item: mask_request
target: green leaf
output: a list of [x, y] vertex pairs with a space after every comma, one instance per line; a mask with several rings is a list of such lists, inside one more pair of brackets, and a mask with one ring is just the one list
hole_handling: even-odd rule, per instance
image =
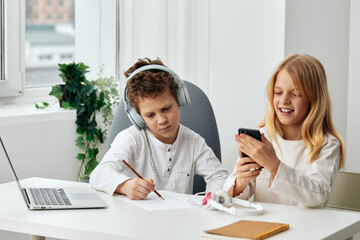
[[80, 105], [78, 105], [77, 108], [77, 115], [79, 115], [83, 114], [86, 110], [86, 108], [84, 106]]
[[88, 157], [89, 161], [94, 160], [96, 160], [96, 157], [99, 152], [98, 148], [89, 148], [88, 151]]
[[61, 105], [62, 105], [62, 107], [68, 110], [74, 110], [74, 109], [69, 102], [67, 102], [63, 101]]
[[77, 147], [81, 148], [85, 146], [85, 142], [83, 136], [77, 136], [79, 137], [75, 140], [76, 146], [79, 146]]
[[96, 91], [95, 87], [92, 85], [86, 85], [82, 87], [81, 92], [82, 95], [89, 95], [94, 91]]
[[78, 68], [80, 72], [84, 73], [84, 74], [88, 72], [87, 70], [89, 67], [82, 62], [81, 62], [77, 65], [77, 69]]
[[50, 105], [48, 102], [44, 102], [43, 100], [42, 105], [39, 105], [35, 103], [35, 107], [38, 109], [44, 109]]
[[61, 73], [57, 75], [60, 76], [64, 83], [65, 81], [66, 83], [66, 75], [64, 73]]
[[104, 92], [100, 92], [99, 97], [99, 99], [97, 101], [96, 105], [97, 105], [96, 109], [98, 110], [102, 108], [106, 105]]
[[78, 155], [77, 153], [76, 159], [80, 160], [84, 160], [86, 158], [85, 154], [81, 153], [79, 153]]
[[43, 100], [42, 104], [46, 107], [48, 107], [50, 104], [48, 102], [44, 102]]
[[91, 160], [93, 161], [90, 161], [86, 164], [85, 169], [85, 173], [83, 173], [87, 176], [89, 176], [94, 169], [95, 169], [98, 164], [99, 163], [95, 160]]
[[88, 112], [84, 111], [80, 114], [77, 114], [76, 124], [80, 126], [88, 126], [89, 124], [89, 119], [87, 115], [87, 113]]
[[93, 134], [89, 134], [86, 136], [86, 140], [89, 142], [94, 142], [95, 140], [95, 135]]
[[55, 85], [57, 86], [53, 86], [52, 89], [49, 94], [50, 96], [54, 96], [59, 99], [61, 99], [63, 97], [63, 93], [62, 89], [60, 85]]
[[82, 126], [78, 126], [76, 130], [76, 133], [81, 135], [85, 133], [86, 132], [86, 128]]
[[104, 143], [104, 132], [100, 130], [102, 129], [98, 129], [97, 134], [97, 138], [99, 139], [100, 143]]

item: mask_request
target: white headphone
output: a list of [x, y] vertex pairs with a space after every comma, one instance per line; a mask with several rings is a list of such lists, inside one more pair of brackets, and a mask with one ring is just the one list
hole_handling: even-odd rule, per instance
[[[263, 214], [264, 210], [261, 204], [255, 203], [250, 202], [242, 199], [231, 198], [226, 191], [221, 190], [213, 194], [212, 192], [208, 192], [204, 197], [202, 201], [202, 206], [210, 210], [216, 209], [218, 210], [227, 212], [233, 215], [241, 216], [246, 215], [258, 215]], [[236, 205], [242, 206], [246, 208], [235, 207]]]
[[[159, 70], [164, 71], [169, 73], [174, 77], [174, 81], [176, 82], [178, 86], [176, 88], [177, 99], [180, 107], [188, 105], [192, 104], [191, 103], [190, 97], [187, 89], [185, 84], [174, 71], [164, 66], [155, 64], [150, 64], [152, 65], [146, 65], [137, 69], [127, 78], [126, 82], [127, 82], [137, 74], [143, 71], [150, 70]], [[131, 105], [127, 95], [127, 85], [125, 85], [124, 92], [124, 94], [125, 110], [130, 120], [133, 124], [135, 126], [139, 129], [142, 129], [146, 127], [146, 124], [144, 120], [136, 111]]]

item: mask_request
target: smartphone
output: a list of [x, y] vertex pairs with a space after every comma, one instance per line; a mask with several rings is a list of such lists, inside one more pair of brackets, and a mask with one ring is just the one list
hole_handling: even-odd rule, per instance
[[[260, 131], [255, 129], [239, 128], [238, 131], [239, 136], [242, 133], [246, 134], [260, 141], [262, 141], [261, 139], [261, 135]], [[249, 156], [244, 153], [242, 153], [242, 157], [247, 157]]]

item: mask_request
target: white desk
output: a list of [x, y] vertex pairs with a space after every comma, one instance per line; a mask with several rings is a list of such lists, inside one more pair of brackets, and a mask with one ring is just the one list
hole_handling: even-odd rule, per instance
[[[73, 210], [63, 210], [29, 211], [20, 193], [14, 182], [0, 184], [0, 230], [18, 232], [38, 236], [45, 236], [63, 239], [100, 239], [104, 240], [109, 239], [152, 239], [156, 240], [167, 239], [191, 240], [202, 239], [203, 231], [229, 224], [242, 219], [290, 223], [290, 229], [268, 239], [345, 239], [352, 236], [360, 231], [360, 213], [334, 210], [312, 209], [273, 204], [263, 204], [266, 212], [261, 216], [236, 217], [223, 212], [209, 210], [199, 207], [165, 211], [148, 211], [138, 208], [123, 201], [116, 197], [101, 193], [109, 207], [105, 209]], [[29, 185], [33, 184], [45, 186], [49, 183], [66, 186], [79, 186], [83, 183], [37, 178], [24, 179], [23, 185]]]

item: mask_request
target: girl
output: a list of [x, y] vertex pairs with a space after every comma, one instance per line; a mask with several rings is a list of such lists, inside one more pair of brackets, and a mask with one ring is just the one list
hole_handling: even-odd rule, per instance
[[265, 119], [259, 126], [262, 137], [261, 142], [245, 134], [236, 135], [235, 139], [238, 144], [239, 156], [243, 152], [249, 156], [241, 158], [237, 161], [234, 171], [227, 179], [224, 188], [232, 196], [247, 199], [254, 195], [254, 201], [306, 206], [311, 207], [325, 207], [329, 198], [329, 194], [339, 168], [343, 166], [344, 158], [344, 143], [334, 127], [331, 115], [331, 106], [325, 71], [321, 63], [314, 57], [307, 55], [296, 55], [288, 56], [280, 65], [270, 79], [267, 89], [269, 104]]

